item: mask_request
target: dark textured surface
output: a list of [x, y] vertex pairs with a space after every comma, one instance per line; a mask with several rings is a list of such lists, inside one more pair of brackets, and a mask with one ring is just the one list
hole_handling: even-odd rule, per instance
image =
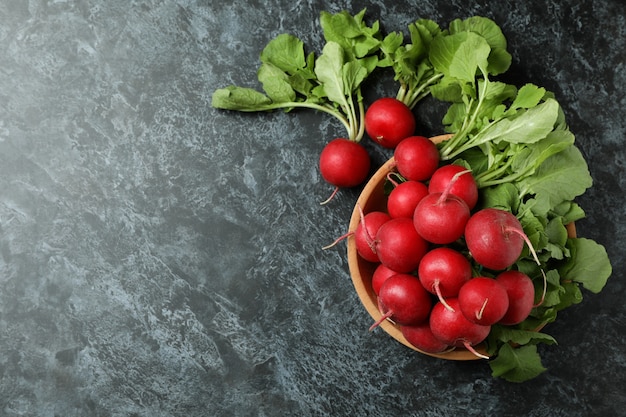
[[[468, 7], [466, 1], [351, 2], [261, 0], [248, 2], [127, 0], [89, 1], [3, 0], [0, 5], [0, 416], [398, 416], [515, 416], [626, 416], [626, 368], [624, 288], [624, 173], [626, 122], [626, 8], [621, 1], [479, 1]], [[369, 20], [379, 19], [385, 31], [402, 30], [412, 21], [423, 16], [445, 25], [452, 19], [477, 14], [493, 17], [506, 34], [515, 61], [507, 76], [514, 83], [533, 82], [555, 91], [596, 183], [579, 201], [589, 216], [578, 224], [578, 233], [605, 244], [616, 272], [601, 295], [586, 294], [583, 303], [566, 311], [548, 329], [560, 345], [539, 348], [549, 370], [530, 383], [515, 385], [491, 378], [486, 363], [447, 363], [417, 354], [379, 332], [368, 333], [370, 318], [359, 303], [350, 281], [344, 247], [324, 252], [320, 248], [344, 232], [358, 190], [343, 191], [328, 207], [318, 205], [331, 191], [317, 173], [317, 156], [325, 141], [342, 133], [341, 126], [319, 113], [242, 114], [216, 111], [209, 106], [212, 91], [229, 84], [255, 87], [259, 50], [276, 35], [287, 31], [301, 38], [310, 50], [321, 51], [320, 11], [359, 10], [367, 5]], [[441, 114], [434, 105], [418, 106], [419, 128], [426, 134], [438, 134]], [[368, 99], [395, 91], [381, 79], [368, 90]], [[378, 164], [389, 155], [368, 145]]]

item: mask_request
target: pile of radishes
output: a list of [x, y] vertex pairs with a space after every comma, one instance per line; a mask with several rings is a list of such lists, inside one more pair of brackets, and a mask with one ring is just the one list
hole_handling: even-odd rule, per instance
[[408, 342], [423, 352], [440, 353], [458, 347], [464, 347], [480, 357], [489, 358], [473, 348], [486, 339], [493, 324], [514, 325], [526, 319], [535, 305], [535, 288], [531, 279], [522, 272], [507, 269], [520, 258], [527, 238], [518, 219], [510, 212], [494, 208], [486, 208], [474, 211], [480, 194], [471, 172], [463, 166], [451, 164], [441, 165], [437, 146], [426, 137], [409, 136], [388, 147], [393, 147], [393, 169], [386, 177], [393, 188], [387, 195], [386, 210], [361, 213], [361, 220], [353, 234], [358, 255], [368, 262], [378, 263], [371, 282], [382, 317], [371, 326], [370, 331], [387, 319], [397, 324]]

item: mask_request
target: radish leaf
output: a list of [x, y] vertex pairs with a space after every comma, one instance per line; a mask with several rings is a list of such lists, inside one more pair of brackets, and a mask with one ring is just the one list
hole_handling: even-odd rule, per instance
[[594, 293], [599, 293], [603, 288], [612, 272], [612, 268], [610, 264], [606, 250], [603, 246], [590, 239], [582, 238], [573, 238], [568, 240], [567, 246], [571, 252], [571, 257], [568, 263], [561, 267], [559, 271], [562, 277], [582, 284], [584, 288]]

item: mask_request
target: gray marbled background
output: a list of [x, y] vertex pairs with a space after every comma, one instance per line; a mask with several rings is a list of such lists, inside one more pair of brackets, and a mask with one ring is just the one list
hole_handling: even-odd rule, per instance
[[[562, 416], [626, 415], [624, 244], [626, 61], [626, 7], [621, 0], [507, 1], [422, 1], [398, 2], [257, 0], [248, 2], [128, 0], [2, 0], [0, 10], [0, 416], [397, 416], [495, 415]], [[369, 317], [358, 301], [349, 278], [344, 246], [327, 252], [319, 249], [345, 231], [358, 190], [345, 190], [326, 208], [318, 205], [331, 191], [317, 173], [317, 156], [324, 143], [343, 129], [323, 115], [312, 113], [240, 114], [216, 111], [209, 106], [213, 90], [231, 84], [255, 87], [259, 50], [276, 35], [287, 31], [301, 38], [311, 50], [322, 50], [319, 11], [360, 10], [367, 5], [369, 20], [379, 19], [384, 30], [403, 30], [413, 20], [425, 16], [445, 25], [452, 19], [477, 14], [493, 17], [504, 30], [515, 60], [508, 76], [514, 83], [533, 82], [556, 92], [596, 183], [579, 201], [589, 216], [577, 226], [580, 234], [604, 243], [614, 264], [614, 275], [601, 295], [586, 294], [583, 303], [564, 312], [548, 330], [561, 344], [540, 349], [549, 371], [530, 383], [515, 385], [491, 378], [485, 363], [450, 363], [418, 355], [379, 332], [368, 333]], [[416, 110], [423, 134], [438, 134], [441, 114], [437, 106], [423, 105]], [[367, 99], [394, 92], [383, 79], [373, 81]], [[389, 155], [368, 145], [378, 164]]]

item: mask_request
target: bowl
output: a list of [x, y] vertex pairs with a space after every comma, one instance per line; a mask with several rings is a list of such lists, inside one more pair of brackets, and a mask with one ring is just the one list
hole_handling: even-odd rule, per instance
[[[359, 299], [372, 318], [373, 322], [378, 321], [382, 316], [377, 304], [377, 297], [372, 288], [371, 283], [372, 276], [377, 264], [365, 260], [358, 255], [354, 239], [348, 239], [347, 245], [349, 269], [352, 281]], [[386, 203], [387, 199], [384, 189], [384, 185], [388, 174], [395, 171], [395, 162], [393, 156], [377, 170], [366, 184], [357, 200], [350, 219], [349, 231], [355, 231], [360, 221], [360, 206], [364, 214], [374, 211], [386, 211]], [[400, 327], [390, 320], [385, 320], [379, 326], [394, 339], [408, 347], [423, 354], [443, 359], [464, 361], [480, 359], [475, 354], [464, 348], [457, 348], [441, 353], [431, 353], [420, 350], [407, 341], [401, 332]], [[432, 142], [437, 143], [449, 139], [452, 135], [440, 135], [430, 138]], [[569, 237], [576, 237], [575, 224], [571, 223], [567, 227]], [[475, 347], [479, 353], [486, 354], [484, 343]]]

